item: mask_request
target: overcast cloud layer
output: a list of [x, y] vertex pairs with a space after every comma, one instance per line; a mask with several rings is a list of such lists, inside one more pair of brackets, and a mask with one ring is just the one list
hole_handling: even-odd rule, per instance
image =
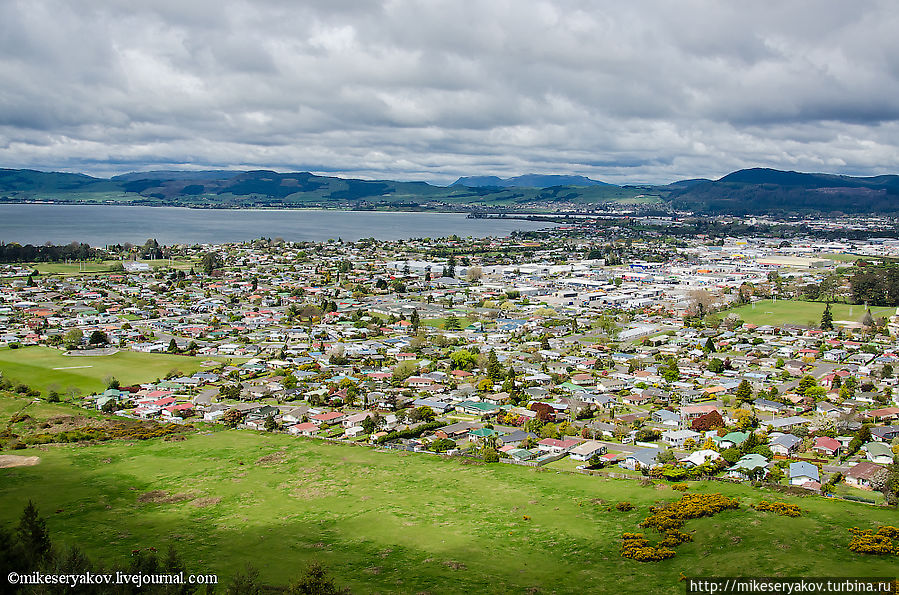
[[894, 1], [703, 2], [699, 1], [578, 2], [517, 0], [464, 1], [274, 0], [168, 0], [137, 2], [126, 0], [8, 0], [0, 3], [0, 165], [109, 174], [141, 169], [186, 168], [262, 168], [310, 171], [371, 178], [415, 179], [446, 183], [461, 175], [544, 173], [580, 174], [612, 182], [666, 182], [689, 177], [718, 177], [738, 168], [759, 166], [863, 175], [899, 172], [899, 12]]

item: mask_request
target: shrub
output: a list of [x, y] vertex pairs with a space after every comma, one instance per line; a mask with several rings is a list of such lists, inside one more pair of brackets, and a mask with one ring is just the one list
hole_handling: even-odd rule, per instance
[[688, 485], [685, 483], [677, 483], [671, 485], [671, 489], [679, 491], [684, 492], [688, 490]]
[[861, 530], [856, 527], [848, 529], [853, 536], [850, 541], [849, 546], [849, 550], [859, 553], [882, 555], [899, 555], [899, 544], [895, 543], [894, 539], [899, 537], [899, 528], [891, 526], [880, 526], [876, 532], [869, 530]]
[[679, 530], [687, 520], [713, 515], [724, 510], [739, 508], [739, 500], [717, 494], [683, 494], [679, 501], [669, 503], [664, 506], [650, 508], [651, 513], [639, 526], [646, 528], [654, 528], [665, 536], [655, 547], [640, 533], [626, 533], [622, 534], [621, 556], [641, 561], [657, 561], [673, 557], [675, 553], [672, 548], [682, 543], [693, 540], [691, 535]]
[[670, 558], [674, 556], [675, 552], [668, 548], [651, 546], [641, 533], [624, 533], [622, 537], [622, 543], [620, 552], [622, 557], [629, 558], [643, 562], [658, 561]]
[[621, 512], [627, 512], [633, 510], [634, 506], [630, 502], [626, 501], [621, 501], [623, 502], [618, 502], [615, 506], [616, 509]]
[[752, 508], [760, 511], [769, 512], [774, 512], [778, 515], [792, 517], [800, 517], [802, 512], [799, 506], [782, 502], [774, 502], [770, 503], [764, 500], [763, 500], [756, 505], [752, 505]]

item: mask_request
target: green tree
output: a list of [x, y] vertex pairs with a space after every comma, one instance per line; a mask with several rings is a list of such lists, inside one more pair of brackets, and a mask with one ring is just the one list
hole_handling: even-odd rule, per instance
[[743, 379], [738, 386], [736, 391], [735, 396], [737, 400], [743, 402], [747, 402], [752, 400], [752, 388], [749, 382], [745, 379]]
[[414, 332], [418, 332], [421, 322], [420, 317], [417, 309], [414, 309], [410, 317], [410, 323], [412, 326]]
[[33, 502], [29, 500], [22, 514], [16, 533], [21, 550], [26, 562], [25, 567], [30, 567], [43, 561], [49, 556], [51, 549], [51, 542], [45, 519], [39, 516], [38, 512]]
[[494, 381], [500, 381], [504, 376], [502, 367], [498, 360], [495, 350], [491, 349], [488, 356], [488, 361], [486, 371], [488, 378]]
[[335, 585], [334, 580], [327, 572], [323, 565], [317, 561], [313, 561], [298, 579], [290, 584], [287, 590], [288, 595], [348, 595], [350, 592], [348, 588], [341, 588]]
[[73, 349], [79, 346], [83, 339], [83, 332], [77, 328], [73, 328], [66, 333], [64, 338], [66, 347], [69, 349]]
[[470, 351], [466, 349], [460, 349], [451, 353], [450, 357], [452, 368], [455, 369], [467, 371], [471, 371], [475, 366], [477, 362], [476, 356]]
[[168, 344], [167, 352], [171, 354], [176, 354], [180, 352], [176, 341], [173, 337], [170, 341], [169, 346]]
[[243, 570], [236, 572], [224, 592], [228, 595], [259, 595], [263, 592], [258, 569], [248, 563]]
[[451, 312], [446, 318], [444, 324], [444, 330], [459, 330], [461, 327], [460, 321], [456, 315]]
[[104, 331], [98, 329], [98, 330], [93, 331], [89, 339], [89, 344], [94, 345], [100, 345], [109, 343], [108, 337]]
[[831, 311], [831, 307], [828, 301], [822, 314], [820, 326], [821, 330], [829, 331], [833, 331], [833, 317]]
[[217, 269], [222, 268], [224, 264], [222, 258], [215, 252], [206, 252], [201, 259], [201, 265], [206, 275], [211, 275]]

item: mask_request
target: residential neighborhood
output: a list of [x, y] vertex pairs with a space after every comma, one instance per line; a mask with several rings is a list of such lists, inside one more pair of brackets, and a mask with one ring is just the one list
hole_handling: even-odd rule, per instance
[[[899, 449], [899, 396], [894, 366], [899, 359], [899, 318], [894, 310], [876, 319], [865, 306], [855, 306], [852, 320], [802, 320], [779, 324], [746, 323], [734, 312], [801, 298], [825, 284], [835, 300], [848, 295], [847, 285], [833, 282], [838, 262], [814, 257], [824, 252], [895, 253], [899, 242], [825, 242], [740, 238], [671, 246], [660, 239], [616, 241], [599, 247], [580, 230], [567, 239], [564, 231], [507, 238], [303, 243], [263, 240], [242, 244], [167, 247], [163, 262], [125, 260], [119, 270], [104, 274], [44, 275], [9, 265], [0, 292], [0, 341], [12, 349], [50, 349], [69, 355], [75, 368], [79, 356], [129, 352], [179, 354], [193, 363], [193, 374], [174, 369], [164, 379], [128, 386], [110, 377], [106, 391], [84, 395], [75, 387], [57, 386], [51, 395], [120, 416], [176, 423], [206, 423], [408, 451], [463, 456], [550, 469], [678, 479], [708, 477], [776, 483], [817, 493], [875, 501]], [[830, 302], [815, 306], [818, 319]]]

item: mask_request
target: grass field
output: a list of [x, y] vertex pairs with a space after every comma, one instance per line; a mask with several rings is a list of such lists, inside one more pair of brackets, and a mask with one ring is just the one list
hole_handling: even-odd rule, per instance
[[124, 385], [151, 381], [165, 376], [174, 369], [184, 374], [192, 374], [200, 369], [200, 365], [206, 358], [160, 354], [148, 354], [124, 351], [108, 356], [66, 356], [57, 349], [39, 346], [15, 349], [0, 346], [0, 371], [5, 377], [45, 392], [49, 390], [65, 391], [70, 387], [78, 388], [85, 394], [106, 389], [104, 378], [112, 375]]
[[[684, 593], [678, 576], [823, 576], [895, 576], [895, 559], [859, 555], [848, 551], [848, 527], [895, 523], [896, 510], [815, 498], [786, 497], [807, 512], [795, 520], [754, 511], [745, 506], [766, 497], [784, 498], [740, 485], [712, 482], [690, 484], [693, 491], [719, 492], [742, 499], [742, 509], [686, 523], [696, 541], [679, 546], [675, 558], [658, 563], [640, 563], [619, 557], [620, 533], [635, 530], [653, 503], [678, 499], [680, 494], [663, 485], [641, 486], [637, 480], [615, 480], [505, 465], [467, 464], [463, 461], [231, 430], [190, 436], [186, 441], [112, 442], [89, 446], [53, 446], [15, 451], [19, 455], [43, 457], [38, 466], [0, 469], [0, 523], [14, 523], [28, 499], [35, 500], [56, 542], [79, 544], [93, 557], [109, 561], [126, 559], [132, 549], [176, 545], [193, 571], [218, 572], [224, 580], [248, 561], [258, 567], [265, 582], [284, 585], [314, 558], [324, 563], [340, 583], [358, 593]], [[0, 424], [25, 401], [0, 398]], [[175, 496], [170, 502], [141, 502], [141, 496], [157, 489]], [[606, 506], [627, 499], [638, 508], [628, 513], [606, 511]], [[41, 405], [35, 416], [70, 410], [62, 406]]]
[[[36, 263], [27, 263], [22, 266], [32, 269], [36, 269], [42, 274], [72, 275], [117, 272], [123, 272], [120, 266], [122, 261], [118, 260], [105, 260], [100, 262], [94, 261], [63, 263], [46, 263], [42, 262]], [[139, 260], [155, 268], [170, 268], [186, 270], [197, 263], [184, 260], [176, 260], [172, 263], [168, 260]]]
[[[826, 304], [818, 302], [792, 301], [786, 300], [761, 300], [753, 304], [737, 307], [721, 313], [722, 318], [733, 312], [746, 322], [759, 325], [808, 324], [819, 325]], [[834, 323], [841, 321], [859, 322], [865, 314], [865, 306], [833, 303], [831, 307]], [[896, 308], [886, 307], [872, 307], [871, 312], [875, 318], [883, 316], [889, 317], [896, 314]]]

